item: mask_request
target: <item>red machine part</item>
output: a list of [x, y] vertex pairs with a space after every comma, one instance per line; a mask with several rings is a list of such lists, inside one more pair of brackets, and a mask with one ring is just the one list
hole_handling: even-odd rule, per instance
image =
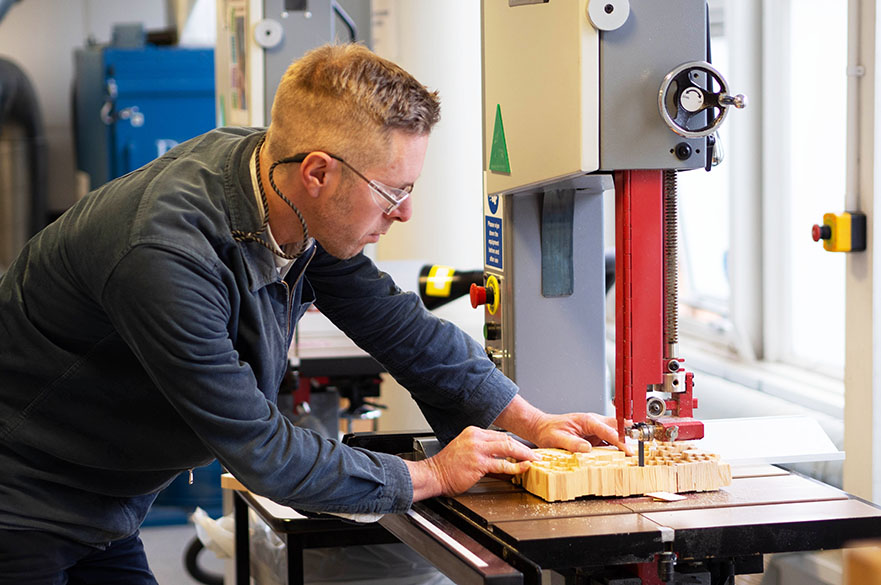
[[615, 173], [616, 209], [616, 378], [615, 406], [619, 438], [624, 439], [626, 421], [644, 422], [646, 418], [645, 388], [650, 384], [660, 383], [663, 364], [663, 171], [620, 171]]
[[[615, 406], [619, 439], [624, 440], [627, 424], [647, 422], [646, 401], [648, 389], [663, 383], [671, 359], [664, 356], [664, 171], [656, 170], [615, 172], [616, 208], [616, 378]], [[657, 418], [655, 422], [668, 430], [676, 426], [674, 437], [680, 440], [702, 438], [703, 424], [691, 418], [696, 405], [692, 395], [693, 373], [685, 373], [685, 391], [673, 393], [666, 404], [674, 416]]]

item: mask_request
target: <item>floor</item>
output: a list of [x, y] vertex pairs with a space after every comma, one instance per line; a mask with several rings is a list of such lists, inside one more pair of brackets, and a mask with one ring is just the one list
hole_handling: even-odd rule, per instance
[[[199, 585], [200, 582], [190, 577], [184, 566], [184, 553], [195, 535], [195, 528], [191, 525], [180, 525], [176, 526], [142, 528], [141, 533], [150, 566], [160, 585]], [[220, 576], [223, 572], [223, 563], [211, 551], [203, 551], [198, 557], [200, 565], [204, 569]]]

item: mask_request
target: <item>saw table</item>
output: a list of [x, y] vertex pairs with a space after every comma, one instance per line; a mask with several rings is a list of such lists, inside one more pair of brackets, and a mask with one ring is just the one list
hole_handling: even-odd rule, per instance
[[[452, 498], [436, 498], [415, 504], [408, 515], [386, 515], [379, 523], [458, 583], [541, 583], [541, 570], [550, 569], [565, 575], [568, 583], [633, 584], [637, 573], [645, 584], [662, 583], [658, 575], [680, 580], [691, 574], [687, 582], [731, 585], [735, 574], [762, 572], [764, 554], [842, 548], [857, 540], [881, 537], [881, 509], [835, 488], [770, 465], [736, 466], [732, 484], [716, 492], [686, 494], [684, 501], [659, 503], [648, 497], [606, 498], [589, 497], [569, 502], [548, 503], [503, 480], [486, 478], [465, 494]], [[347, 443], [379, 451], [401, 453], [414, 450], [412, 435], [382, 435], [348, 436]]]

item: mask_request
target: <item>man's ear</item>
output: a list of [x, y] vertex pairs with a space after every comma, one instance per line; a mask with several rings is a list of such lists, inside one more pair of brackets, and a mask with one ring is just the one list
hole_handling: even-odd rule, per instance
[[299, 171], [300, 178], [310, 196], [314, 197], [318, 197], [322, 189], [327, 186], [332, 177], [333, 173], [337, 172], [338, 165], [335, 160], [325, 153], [319, 151], [315, 151], [308, 154], [301, 164]]

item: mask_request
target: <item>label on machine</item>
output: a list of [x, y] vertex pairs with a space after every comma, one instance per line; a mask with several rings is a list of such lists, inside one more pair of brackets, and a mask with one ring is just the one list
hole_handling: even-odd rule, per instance
[[500, 218], [487, 215], [485, 218], [485, 263], [487, 267], [495, 268], [499, 270], [503, 270], [502, 241], [502, 221]]
[[502, 271], [504, 267], [503, 262], [503, 246], [502, 229], [503, 229], [501, 197], [499, 194], [486, 195], [484, 202], [485, 222], [485, 263], [486, 267], [496, 269]]

